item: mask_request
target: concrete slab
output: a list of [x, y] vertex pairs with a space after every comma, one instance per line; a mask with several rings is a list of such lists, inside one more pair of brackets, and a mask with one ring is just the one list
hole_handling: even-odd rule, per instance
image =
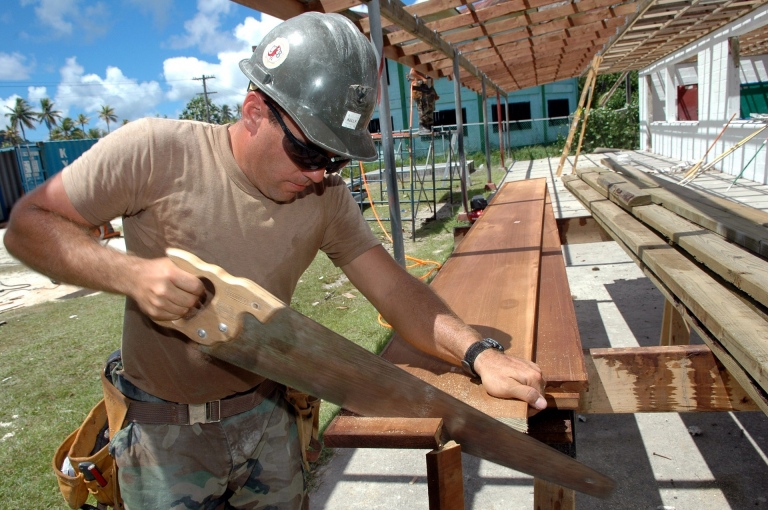
[[[577, 459], [617, 480], [617, 490], [608, 501], [577, 494], [577, 508], [601, 510], [632, 509], [704, 510], [768, 508], [768, 418], [760, 412], [731, 413], [604, 415], [586, 415], [576, 422]], [[615, 242], [565, 245], [564, 255], [584, 348], [658, 345], [664, 300], [663, 296]], [[317, 473], [318, 487], [311, 493], [311, 509], [428, 508], [425, 451], [345, 449], [337, 450], [332, 460]], [[466, 508], [478, 509], [533, 509], [533, 481], [529, 476], [465, 455], [463, 459]], [[514, 162], [507, 181], [546, 177], [557, 218], [585, 216], [589, 214], [555, 176], [559, 158]], [[723, 196], [764, 209], [768, 203], [768, 186], [741, 179], [727, 192], [732, 177], [708, 172], [698, 177], [690, 186], [712, 189]], [[633, 164], [673, 180], [681, 179], [684, 173], [672, 170], [683, 162], [644, 152], [626, 153]], [[604, 155], [580, 155], [578, 167], [597, 166]], [[562, 174], [571, 174], [571, 157]]]

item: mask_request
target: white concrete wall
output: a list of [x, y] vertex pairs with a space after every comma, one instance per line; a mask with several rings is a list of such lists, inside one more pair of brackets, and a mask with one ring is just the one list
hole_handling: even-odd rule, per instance
[[[656, 62], [640, 72], [640, 87], [641, 101], [640, 114], [641, 134], [640, 147], [656, 153], [686, 161], [699, 161], [712, 145], [705, 161], [712, 160], [765, 124], [739, 120], [740, 101], [739, 92], [740, 84], [768, 81], [768, 56], [742, 58], [737, 66], [730, 49], [729, 38], [736, 37], [768, 24], [768, 4], [754, 12]], [[699, 121], [676, 121], [676, 90], [678, 85], [686, 85], [698, 82]], [[726, 157], [716, 168], [733, 175], [739, 174], [758, 149], [768, 134], [768, 129]], [[744, 172], [743, 177], [768, 185], [768, 149], [760, 153]], [[714, 146], [712, 144], [734, 113], [735, 118]], [[696, 64], [683, 62], [696, 55]]]

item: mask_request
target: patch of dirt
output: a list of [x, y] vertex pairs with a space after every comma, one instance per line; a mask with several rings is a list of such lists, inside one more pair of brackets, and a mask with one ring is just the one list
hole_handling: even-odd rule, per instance
[[[58, 283], [43, 275], [27, 267], [8, 253], [3, 242], [6, 229], [0, 229], [0, 316], [7, 311], [55, 300], [73, 298], [90, 294], [94, 291], [71, 285]], [[123, 238], [113, 238], [106, 241], [110, 246], [125, 251]]]

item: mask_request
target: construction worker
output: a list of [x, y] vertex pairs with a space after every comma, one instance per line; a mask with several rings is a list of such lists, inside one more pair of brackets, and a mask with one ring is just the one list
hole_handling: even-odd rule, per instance
[[[236, 124], [220, 125], [152, 118], [131, 122], [106, 137], [66, 169], [23, 198], [14, 209], [5, 238], [7, 250], [33, 268], [60, 281], [126, 296], [121, 363], [112, 372], [113, 383], [129, 401], [125, 426], [113, 436], [109, 448], [117, 462], [121, 492], [126, 508], [300, 508], [308, 506], [295, 416], [280, 387], [258, 375], [205, 355], [193, 341], [154, 322], [180, 319], [197, 306], [206, 289], [200, 279], [178, 268], [164, 253], [169, 246], [184, 249], [234, 275], [251, 279], [288, 304], [300, 276], [322, 249], [405, 339], [427, 352], [458, 365], [470, 350], [468, 362], [492, 396], [522, 399], [538, 410], [546, 407], [541, 372], [533, 363], [506, 355], [455, 316], [433, 292], [394, 261], [372, 233], [342, 179], [335, 172], [352, 159], [374, 161], [378, 154], [367, 128], [376, 105], [378, 88], [377, 59], [372, 45], [347, 18], [336, 14], [307, 13], [286, 21], [268, 33], [250, 58], [239, 63], [250, 84], [242, 106], [242, 117]], [[122, 216], [127, 254], [100, 245], [89, 234], [90, 228]], [[190, 424], [191, 409], [204, 405], [221, 411]]]
[[431, 135], [434, 123], [434, 112], [435, 102], [440, 98], [433, 87], [433, 79], [426, 76], [412, 68], [409, 73], [408, 77], [412, 84], [412, 98], [416, 102], [419, 119], [419, 129], [418, 133], [421, 135]]

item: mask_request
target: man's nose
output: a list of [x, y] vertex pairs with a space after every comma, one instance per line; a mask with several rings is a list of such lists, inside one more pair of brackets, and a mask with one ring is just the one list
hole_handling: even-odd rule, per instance
[[320, 183], [323, 179], [325, 173], [325, 169], [317, 169], [319, 170], [307, 171], [302, 172], [315, 183]]

